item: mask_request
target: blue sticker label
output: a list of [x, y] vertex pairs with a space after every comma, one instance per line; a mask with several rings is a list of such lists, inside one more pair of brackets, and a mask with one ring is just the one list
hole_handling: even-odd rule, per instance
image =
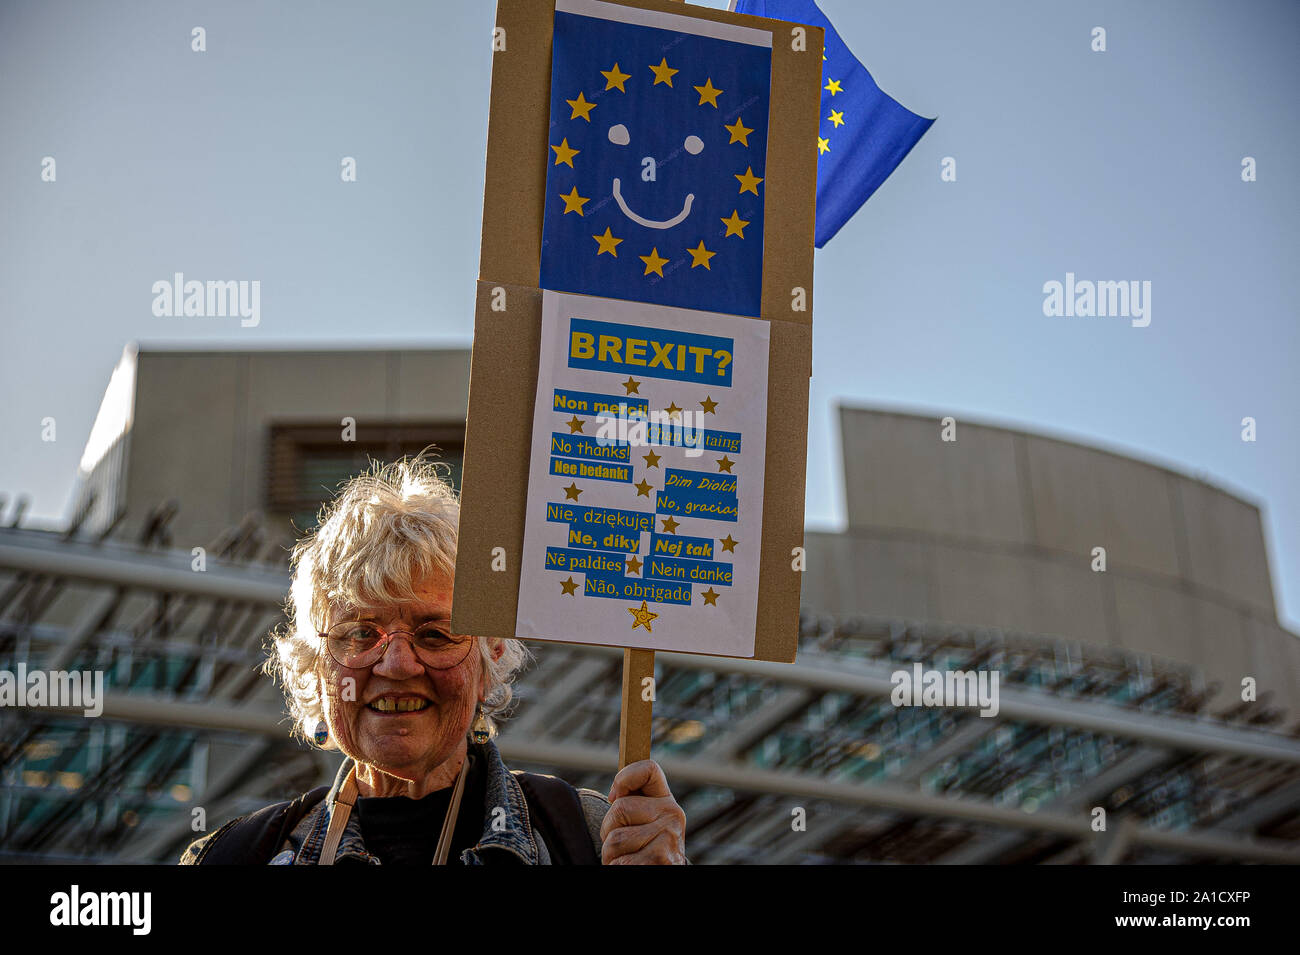
[[631, 372], [644, 376], [724, 387], [730, 387], [734, 354], [734, 339], [666, 329], [596, 321], [574, 317], [570, 321], [568, 352], [568, 367], [614, 372], [620, 374]]

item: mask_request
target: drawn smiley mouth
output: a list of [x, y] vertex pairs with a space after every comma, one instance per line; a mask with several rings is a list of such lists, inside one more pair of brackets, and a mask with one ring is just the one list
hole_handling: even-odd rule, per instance
[[[679, 224], [689, 216], [695, 196], [692, 192], [686, 195], [682, 209], [676, 216], [666, 220], [654, 220], [646, 218], [631, 210], [622, 195], [620, 178], [615, 177], [612, 181], [612, 194], [619, 208], [628, 219], [644, 227], [654, 229], [669, 229]], [[629, 146], [631, 139], [630, 132], [624, 124], [618, 124], [609, 128], [607, 136], [610, 142], [617, 146]], [[692, 156], [699, 155], [704, 149], [704, 142], [697, 135], [688, 135], [683, 143], [683, 149]], [[648, 156], [642, 160], [643, 170], [648, 164], [653, 171], [654, 159]], [[652, 171], [648, 181], [654, 181], [654, 176]]]
[[621, 194], [621, 181], [616, 176], [613, 180], [613, 196], [624, 215], [634, 222], [647, 228], [660, 229], [667, 229], [675, 226], [685, 220], [691, 211], [694, 196], [691, 192], [686, 195], [682, 209], [677, 215], [667, 220], [652, 220], [645, 218], [631, 210]]

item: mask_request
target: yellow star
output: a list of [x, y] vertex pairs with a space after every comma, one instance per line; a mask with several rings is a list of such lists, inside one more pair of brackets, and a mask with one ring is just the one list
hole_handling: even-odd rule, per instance
[[655, 73], [655, 79], [653, 85], [657, 85], [662, 82], [672, 87], [672, 76], [679, 70], [667, 67], [666, 58], [661, 58], [661, 64], [657, 66], [652, 66], [648, 67]]
[[584, 422], [579, 419], [574, 415], [569, 422], [565, 422], [570, 428], [570, 433], [584, 433], [583, 428]]
[[645, 268], [644, 275], [648, 275], [654, 272], [663, 278], [662, 266], [668, 262], [668, 259], [659, 257], [656, 246], [648, 256], [638, 256], [645, 264]]
[[621, 73], [617, 61], [611, 70], [607, 71], [600, 71], [607, 81], [605, 90], [616, 89], [622, 92], [626, 92], [623, 83], [630, 78], [630, 74]]
[[628, 395], [635, 393], [639, 394], [639, 386], [640, 382], [629, 376], [628, 380], [622, 383], [626, 390], [625, 394]]
[[660, 456], [651, 451], [646, 454], [643, 457], [646, 463], [646, 467], [659, 467]]
[[735, 546], [740, 542], [733, 539], [730, 534], [725, 539], [718, 539], [724, 551], [735, 553]]
[[724, 455], [723, 457], [717, 460], [719, 472], [724, 472], [732, 473], [731, 469], [734, 462]]
[[650, 625], [651, 621], [659, 616], [657, 613], [649, 611], [645, 600], [643, 600], [640, 610], [633, 608], [627, 608], [635, 618], [632, 630], [639, 626], [644, 626], [648, 632], [652, 632]]
[[628, 572], [640, 574], [643, 563], [634, 555], [625, 561], [627, 566]]
[[832, 96], [836, 95], [839, 92], [843, 91], [839, 81], [833, 79], [828, 82], [828, 84], [823, 88], [831, 92]]
[[573, 168], [572, 157], [578, 154], [580, 151], [567, 146], [567, 136], [559, 146], [551, 145], [550, 148], [556, 151], [556, 158], [553, 165], [566, 164]]
[[739, 116], [734, 125], [729, 126], [724, 124], [724, 128], [730, 133], [730, 137], [729, 144], [733, 144], [738, 142], [747, 147], [747, 136], [755, 130], [744, 127], [742, 120]]
[[749, 224], [749, 220], [741, 220], [738, 215], [738, 210], [733, 209], [732, 217], [720, 219], [727, 228], [724, 238], [727, 236], [736, 235], [743, 239], [743, 228]]
[[560, 197], [565, 203], [564, 215], [572, 211], [576, 211], [580, 216], [584, 215], [582, 207], [590, 199], [579, 195], [575, 185], [568, 195], [561, 194]]
[[715, 108], [718, 108], [717, 100], [717, 96], [724, 91], [712, 87], [711, 78], [707, 78], [705, 86], [694, 86], [694, 88], [700, 95], [700, 99], [698, 105], [703, 105], [707, 102]]
[[837, 127], [844, 125], [843, 115], [843, 111], [836, 111], [832, 110], [830, 114], [827, 118], [830, 121]]
[[828, 139], [820, 137], [818, 137], [818, 148], [819, 154], [823, 154], [831, 150], [830, 149]]
[[668, 533], [675, 533], [678, 526], [678, 522], [670, 516], [662, 519], [663, 527], [663, 532]]
[[740, 182], [740, 193], [750, 192], [757, 196], [757, 184], [763, 181], [763, 178], [754, 176], [752, 171], [752, 167], [747, 167], [746, 174], [735, 174], [735, 176]]
[[624, 240], [612, 236], [610, 228], [608, 226], [603, 235], [594, 235], [591, 237], [598, 242], [599, 246], [597, 254], [608, 253], [617, 258], [616, 246]]
[[562, 595], [574, 595], [577, 586], [577, 582], [573, 580], [571, 574], [568, 579], [561, 583], [562, 591]]
[[649, 493], [654, 487], [643, 479], [635, 485], [638, 490], [638, 496], [643, 496], [650, 497]]
[[717, 597], [721, 595], [714, 591], [711, 586], [707, 591], [701, 593], [706, 605], [712, 605], [716, 606]]
[[679, 416], [682, 409], [675, 405], [675, 401], [664, 410], [672, 418]]
[[706, 395], [706, 399], [699, 402], [703, 408], [703, 413], [716, 413], [715, 410], [717, 402], [711, 399], [711, 396]]
[[568, 488], [564, 488], [566, 499], [575, 501], [579, 500], [579, 496], [583, 491], [576, 486], [576, 482], [571, 482], [571, 484]]
[[565, 100], [572, 107], [571, 119], [581, 117], [588, 122], [590, 122], [590, 112], [596, 104], [585, 101], [585, 98], [581, 90], [576, 100]]
[[712, 270], [708, 260], [718, 253], [707, 250], [704, 245], [702, 238], [697, 249], [686, 249], [692, 255], [692, 268], [702, 265], [708, 270]]

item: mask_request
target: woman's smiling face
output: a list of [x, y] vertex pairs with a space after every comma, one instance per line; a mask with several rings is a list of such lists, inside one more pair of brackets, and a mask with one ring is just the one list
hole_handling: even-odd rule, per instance
[[[321, 674], [325, 718], [333, 738], [344, 754], [387, 775], [417, 782], [426, 778], [438, 766], [458, 755], [485, 689], [482, 661], [477, 645], [472, 646], [458, 665], [442, 670], [426, 666], [414, 653], [409, 632], [393, 636], [381, 659], [368, 669], [348, 669], [338, 664], [328, 653], [321, 653]], [[450, 632], [452, 582], [432, 579], [417, 590], [418, 601], [388, 608], [370, 608], [354, 614], [331, 616], [328, 625], [358, 619], [373, 623], [387, 631], [410, 631], [431, 620]]]

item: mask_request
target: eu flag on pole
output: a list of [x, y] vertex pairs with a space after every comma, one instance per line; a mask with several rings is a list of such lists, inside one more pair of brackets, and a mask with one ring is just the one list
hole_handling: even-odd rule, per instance
[[826, 30], [820, 124], [817, 147], [819, 151], [815, 246], [823, 247], [889, 176], [934, 122], [911, 112], [879, 89], [868, 70], [856, 59], [813, 0], [734, 0], [734, 12], [822, 26]]

